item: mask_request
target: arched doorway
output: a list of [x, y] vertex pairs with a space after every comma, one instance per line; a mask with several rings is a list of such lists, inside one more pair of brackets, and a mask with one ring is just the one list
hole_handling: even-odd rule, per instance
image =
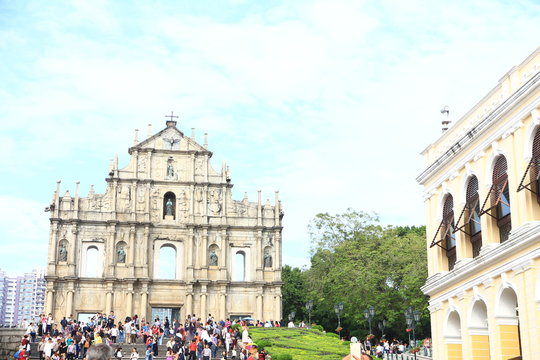
[[471, 311], [469, 331], [471, 341], [472, 359], [475, 360], [490, 360], [489, 336], [487, 312], [487, 307], [483, 300], [476, 300], [473, 305]]
[[501, 351], [502, 358], [507, 359], [521, 356], [521, 346], [519, 330], [518, 302], [516, 293], [513, 289], [508, 287], [502, 290], [499, 297], [496, 315], [497, 321], [497, 327], [499, 338], [499, 344]]

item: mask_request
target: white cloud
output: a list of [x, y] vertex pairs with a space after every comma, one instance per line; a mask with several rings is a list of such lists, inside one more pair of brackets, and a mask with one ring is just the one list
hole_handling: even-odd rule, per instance
[[[448, 103], [454, 120], [483, 96], [510, 67], [519, 62], [537, 46], [539, 5], [531, 2], [520, 4], [501, 2], [406, 2], [313, 1], [272, 4], [233, 3], [210, 9], [173, 3], [142, 3], [127, 7], [118, 2], [76, 2], [35, 4], [27, 8], [14, 4], [9, 19], [0, 25], [0, 99], [1, 163], [3, 170], [2, 193], [43, 208], [50, 199], [56, 178], [63, 178], [63, 189], [81, 179], [83, 190], [93, 183], [102, 190], [108, 162], [117, 152], [123, 164], [127, 162], [126, 150], [132, 143], [134, 128], [140, 128], [139, 139], [144, 138], [147, 123], [153, 123], [155, 132], [161, 129], [164, 114], [172, 110], [181, 115], [179, 126], [187, 135], [194, 126], [199, 140], [208, 131], [214, 166], [219, 168], [223, 159], [230, 164], [237, 198], [247, 190], [253, 200], [259, 187], [273, 200], [273, 190], [280, 189], [285, 208], [284, 255], [286, 262], [301, 264], [309, 248], [306, 225], [317, 212], [342, 212], [348, 207], [379, 212], [384, 223], [419, 224], [424, 220], [423, 203], [414, 179], [424, 165], [418, 153], [440, 134], [440, 107]], [[1, 242], [8, 247], [16, 233], [0, 229]], [[21, 218], [22, 224], [47, 217], [36, 212]], [[47, 230], [36, 226], [41, 235], [40, 246], [46, 247]], [[37, 236], [21, 232], [18, 239], [34, 242]], [[407, 207], [396, 206], [396, 198]]]

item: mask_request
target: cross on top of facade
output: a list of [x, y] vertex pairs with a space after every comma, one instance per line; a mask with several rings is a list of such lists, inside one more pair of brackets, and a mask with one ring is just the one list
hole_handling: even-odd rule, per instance
[[166, 125], [169, 126], [176, 126], [177, 121], [173, 120], [175, 118], [179, 118], [179, 116], [175, 116], [172, 110], [170, 115], [166, 115], [164, 116], [170, 118], [166, 121]]

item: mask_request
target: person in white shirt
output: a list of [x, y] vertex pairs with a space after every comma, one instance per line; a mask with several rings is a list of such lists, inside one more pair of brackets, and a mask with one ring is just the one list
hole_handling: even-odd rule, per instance
[[293, 321], [290, 321], [288, 324], [288, 328], [295, 328], [295, 325]]
[[242, 343], [247, 344], [250, 342], [249, 339], [249, 335], [248, 328], [249, 327], [245, 326], [242, 333]]

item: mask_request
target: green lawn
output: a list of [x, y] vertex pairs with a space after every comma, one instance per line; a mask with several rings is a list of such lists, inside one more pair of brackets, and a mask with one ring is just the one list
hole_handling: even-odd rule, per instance
[[349, 353], [349, 342], [344, 342], [339, 340], [337, 334], [330, 333], [326, 334], [317, 330], [293, 328], [249, 328], [250, 336], [259, 347], [264, 347], [272, 356], [272, 360], [291, 359], [287, 354], [291, 355], [293, 360], [339, 360]]

